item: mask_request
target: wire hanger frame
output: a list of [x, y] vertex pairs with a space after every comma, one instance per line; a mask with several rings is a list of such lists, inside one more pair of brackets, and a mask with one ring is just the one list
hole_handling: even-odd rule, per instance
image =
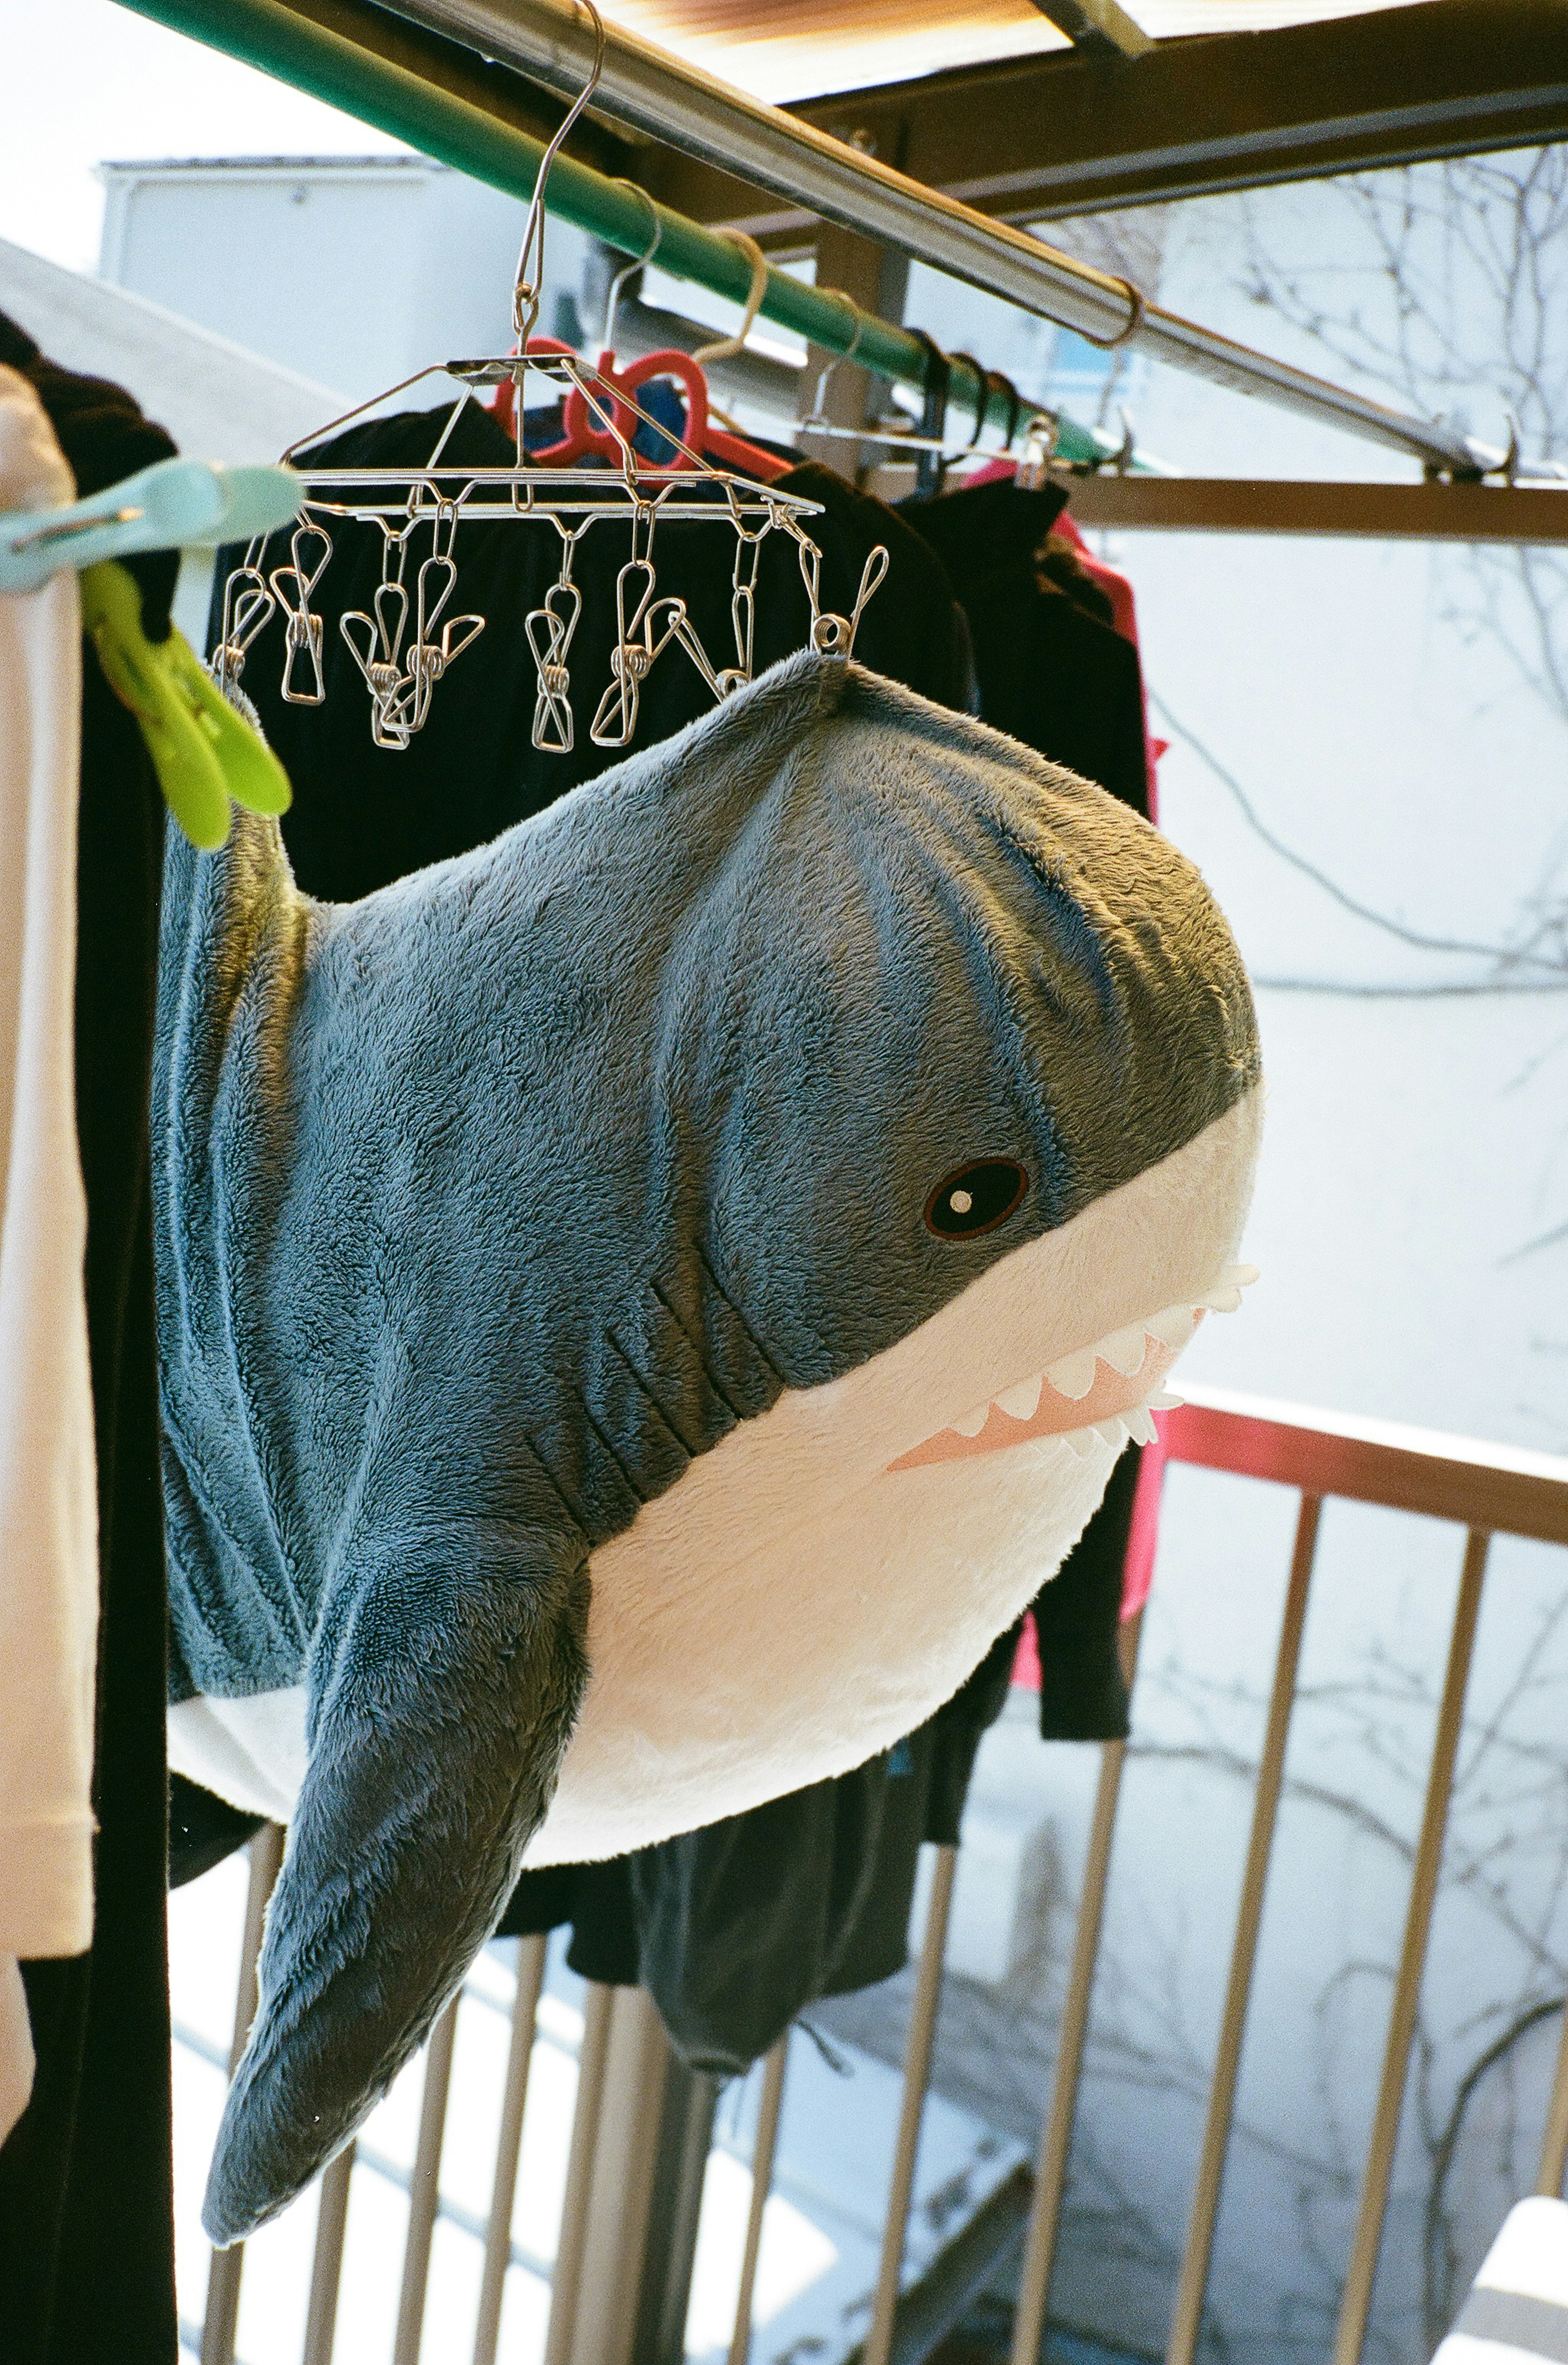
[[[678, 645], [718, 701], [752, 678], [759, 557], [766, 537], [778, 531], [793, 544], [810, 610], [809, 644], [826, 654], [850, 656], [861, 612], [888, 569], [881, 544], [868, 555], [849, 615], [822, 606], [821, 554], [808, 529], [823, 505], [726, 466], [700, 449], [695, 409], [684, 437], [637, 400], [636, 389], [535, 331], [543, 296], [547, 175], [564, 140], [591, 99], [602, 67], [604, 31], [594, 0], [581, 0], [595, 28], [594, 66], [543, 156], [523, 230], [512, 294], [513, 354], [432, 363], [289, 446], [285, 461], [432, 375], [458, 379], [461, 388], [422, 465], [313, 465], [297, 470], [306, 495], [284, 564], [268, 566], [268, 537], [255, 539], [227, 582], [213, 672], [225, 689], [238, 686], [250, 649], [274, 613], [286, 616], [283, 696], [289, 704], [320, 705], [328, 695], [323, 617], [311, 606], [341, 523], [376, 528], [381, 537], [381, 577], [367, 606], [342, 614], [338, 629], [369, 694], [372, 742], [389, 752], [406, 749], [428, 718], [438, 685], [486, 629], [486, 617], [458, 602], [460, 530], [470, 521], [549, 526], [560, 539], [560, 571], [523, 625], [537, 676], [531, 744], [543, 753], [567, 753], [576, 742], [570, 661], [583, 600], [573, 572], [581, 542], [595, 526], [619, 525], [631, 548], [615, 578], [615, 643], [588, 733], [594, 745], [624, 747], [634, 735], [644, 684], [666, 650]], [[682, 598], [659, 592], [655, 551], [660, 524], [679, 520], [728, 530], [733, 536], [730, 613], [734, 649], [716, 660], [705, 647]], [[482, 387], [512, 386], [512, 465], [460, 465], [447, 455], [459, 421]], [[524, 387], [533, 371], [579, 420], [589, 458], [583, 465], [540, 463], [527, 452]], [[606, 354], [622, 282], [656, 252], [663, 223], [650, 198], [653, 235], [645, 252], [618, 272], [606, 297]], [[748, 334], [767, 283], [767, 261], [747, 241], [754, 275], [739, 335], [720, 344], [736, 351]], [[676, 458], [650, 463], [635, 447], [644, 427]]]

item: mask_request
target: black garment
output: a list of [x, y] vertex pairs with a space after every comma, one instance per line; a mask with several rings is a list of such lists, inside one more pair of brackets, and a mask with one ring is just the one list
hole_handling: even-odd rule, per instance
[[[970, 625], [982, 719], [1105, 789], [1148, 818], [1148, 781], [1141, 677], [1137, 648], [1114, 630], [1109, 600], [1082, 568], [1071, 543], [1049, 533], [1068, 498], [1056, 485], [1030, 492], [1001, 480], [902, 506], [902, 512], [942, 558]], [[1047, 1739], [1101, 1740], [1126, 1736], [1129, 1703], [1117, 1648], [1123, 1578], [1142, 1448], [1126, 1450], [1080, 1541], [1032, 1607], [1041, 1673], [1041, 1732]]]
[[[88, 1214], [85, 1281], [97, 1465], [100, 1601], [95, 1778], [95, 1934], [87, 1955], [23, 1964], [38, 2067], [30, 2102], [0, 2152], [0, 2348], [8, 2365], [173, 2365], [177, 2350], [174, 2271], [169, 2012], [165, 1938], [165, 1597], [152, 1296], [148, 1123], [162, 837], [162, 800], [136, 722], [109, 692], [90, 647], [84, 649], [75, 1013], [77, 1124]], [[118, 388], [53, 368], [13, 323], [0, 315], [0, 358], [33, 380], [84, 496], [173, 453], [171, 441]], [[163, 555], [137, 563], [147, 630], [166, 637], [176, 559]]]
[[[919, 1734], [860, 1769], [626, 1858], [524, 1874], [499, 1927], [508, 1935], [572, 1923], [571, 1967], [599, 1982], [646, 1985], [683, 2055], [694, 2068], [735, 2072], [767, 2049], [806, 2002], [885, 1978], [902, 1966], [921, 1840], [954, 1839], [979, 1738], [1002, 1708], [1016, 1637], [1010, 1637]], [[610, 673], [615, 573], [628, 553], [624, 530], [596, 524], [579, 545], [574, 571], [584, 606], [571, 651], [576, 747], [564, 757], [531, 746], [536, 675], [522, 621], [559, 572], [560, 545], [549, 528], [465, 524], [450, 613], [483, 612], [487, 628], [435, 690], [428, 721], [406, 752], [377, 751], [370, 739], [368, 694], [338, 628], [346, 609], [369, 609], [382, 572], [379, 534], [342, 526], [311, 604], [324, 621], [325, 706], [293, 706], [281, 698], [283, 622], [275, 617], [252, 645], [242, 679], [297, 789], [283, 831], [300, 885], [318, 896], [350, 900], [429, 862], [480, 844], [631, 752], [594, 746], [588, 727]], [[880, 541], [890, 551], [890, 572], [862, 617], [856, 651], [868, 664], [946, 705], [969, 703], [968, 640], [941, 564], [897, 515], [817, 465], [794, 467], [779, 484], [823, 505], [810, 529], [823, 554], [821, 601], [848, 613], [869, 551]], [[733, 539], [722, 526], [668, 523], [655, 529], [657, 595], [679, 594], [716, 665], [729, 654]], [[804, 643], [810, 614], [794, 544], [777, 532], [764, 543], [756, 588], [756, 671]], [[657, 742], [709, 710], [711, 695], [683, 652], [667, 649], [644, 686], [633, 749]], [[353, 429], [314, 455], [345, 464], [401, 465], [428, 456], [442, 412], [408, 414]], [[247, 1821], [184, 1783], [175, 1788], [174, 1877], [189, 1877], [244, 1837]], [[442, 457], [505, 464], [511, 446], [488, 414], [469, 407]], [[219, 557], [210, 636], [219, 633], [224, 577], [241, 553]], [[267, 564], [288, 561], [278, 537]]]
[[1001, 1638], [958, 1693], [909, 1739], [859, 1768], [625, 1858], [523, 1874], [500, 1925], [500, 1934], [531, 1934], [571, 1921], [570, 1967], [597, 1982], [644, 1985], [653, 1996], [677, 2048], [691, 2068], [724, 2075], [742, 2073], [809, 2003], [879, 1983], [902, 1968], [921, 1842], [955, 1844], [980, 1740], [1004, 1703], [1019, 1635], [1016, 1629]]
[[[334, 551], [310, 602], [323, 622], [324, 706], [291, 705], [281, 697], [286, 619], [275, 613], [251, 647], [241, 681], [297, 791], [283, 832], [299, 883], [326, 900], [352, 901], [394, 878], [480, 845], [636, 749], [656, 744], [710, 710], [712, 697], [685, 652], [673, 643], [658, 658], [643, 689], [636, 733], [625, 750], [593, 745], [588, 728], [610, 674], [616, 574], [629, 554], [628, 531], [618, 523], [596, 523], [579, 543], [574, 569], [584, 604], [569, 654], [576, 743], [569, 755], [543, 754], [531, 745], [537, 674], [523, 623], [559, 574], [562, 546], [547, 525], [464, 523], [457, 537], [457, 579], [446, 614], [482, 613], [487, 627], [434, 689], [428, 720], [403, 752], [371, 745], [369, 692], [338, 626], [345, 611], [369, 611], [382, 576], [381, 534], [369, 526], [333, 522]], [[811, 463], [779, 479], [780, 488], [823, 503], [825, 515], [810, 522], [823, 553], [821, 602], [846, 614], [852, 609], [865, 556], [879, 540], [890, 549], [890, 572], [862, 617], [856, 652], [869, 666], [947, 705], [963, 705], [968, 680], [950, 588], [926, 544], [887, 508]], [[732, 534], [703, 523], [664, 522], [654, 532], [657, 597], [679, 595], [714, 666], [733, 663]], [[757, 671], [805, 644], [810, 612], [793, 542], [776, 530], [760, 548], [754, 667]], [[353, 428], [308, 454], [312, 465], [399, 465], [428, 459], [445, 410], [407, 413]], [[468, 405], [442, 456], [453, 465], [509, 465], [512, 443], [486, 409]], [[223, 580], [243, 554], [231, 547], [218, 556], [209, 643], [218, 639]], [[272, 537], [267, 567], [288, 564], [288, 536]], [[409, 586], [430, 544], [422, 532], [406, 564]]]
[[988, 723], [1101, 786], [1148, 818], [1148, 784], [1141, 679], [1137, 650], [1114, 629], [1104, 593], [1079, 568], [1070, 544], [1048, 535], [1066, 501], [1059, 487], [1027, 493], [999, 480], [920, 505], [904, 504], [903, 512], [941, 557], [970, 625], [982, 717]]

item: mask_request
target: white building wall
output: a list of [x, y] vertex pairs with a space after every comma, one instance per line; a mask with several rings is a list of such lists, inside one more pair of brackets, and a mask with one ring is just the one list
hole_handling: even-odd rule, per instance
[[[521, 202], [420, 156], [243, 159], [108, 165], [101, 275], [289, 370], [323, 379], [361, 401], [433, 362], [510, 349], [510, 299], [526, 210]], [[551, 225], [547, 256], [550, 288], [539, 327], [554, 331], [554, 292], [576, 288], [589, 242], [568, 225]]]

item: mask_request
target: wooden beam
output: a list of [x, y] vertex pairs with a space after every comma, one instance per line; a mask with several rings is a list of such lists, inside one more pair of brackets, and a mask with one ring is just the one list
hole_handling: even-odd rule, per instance
[[[1082, 49], [958, 70], [928, 78], [801, 103], [790, 111], [863, 147], [913, 178], [1007, 219], [1032, 220], [1568, 138], [1568, 10], [1557, 0], [1422, 0], [1419, 4], [1269, 31], [1211, 35], [1163, 41], [1136, 62]], [[810, 244], [811, 217], [762, 201], [737, 181], [663, 149], [645, 151], [635, 170], [657, 196], [700, 220], [737, 222], [763, 240]]]
[[1568, 543], [1568, 483], [1561, 487], [1165, 478], [1130, 476], [1084, 476], [1071, 479], [1071, 511], [1080, 526], [1230, 533], [1297, 534], [1523, 544]]
[[[1079, 526], [1116, 530], [1327, 536], [1517, 544], [1568, 544], [1568, 486], [1220, 479], [1063, 474], [1058, 480], [1070, 489], [1071, 516]], [[913, 470], [907, 465], [886, 465], [872, 471], [867, 487], [885, 499], [898, 500], [913, 490]]]

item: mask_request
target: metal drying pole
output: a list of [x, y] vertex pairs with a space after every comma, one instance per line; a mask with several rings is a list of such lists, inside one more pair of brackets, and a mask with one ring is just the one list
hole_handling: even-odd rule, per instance
[[[1503, 467], [1506, 456], [1440, 423], [1426, 423], [1179, 319], [1119, 281], [896, 173], [869, 156], [609, 26], [602, 77], [594, 97], [595, 113], [685, 148], [834, 222], [919, 255], [967, 282], [1101, 342], [1136, 343], [1154, 358], [1407, 454], [1431, 470], [1472, 478]], [[282, 0], [122, 0], [122, 5], [309, 93], [455, 168], [514, 196], [531, 196], [544, 143]], [[659, 267], [742, 305], [751, 287], [751, 263], [733, 240], [658, 205], [644, 191], [560, 156], [550, 172], [549, 202], [554, 213], [631, 257], [645, 253], [656, 211]], [[576, 95], [588, 80], [592, 31], [573, 0], [400, 0], [393, 14], [421, 23], [553, 88]], [[764, 317], [890, 381], [924, 391], [933, 364], [931, 349], [915, 335], [769, 266], [758, 308]], [[1020, 415], [1003, 381], [951, 357], [946, 403], [983, 428], [1017, 426]], [[1063, 419], [1056, 452], [1066, 463], [1096, 465], [1115, 455], [1110, 439]]]
[[[1428, 422], [1268, 356], [1149, 302], [1126, 282], [1070, 257], [1019, 228], [978, 211], [614, 25], [608, 25], [595, 110], [627, 131], [661, 140], [849, 230], [917, 256], [961, 280], [1103, 344], [1133, 343], [1154, 359], [1411, 455], [1430, 469], [1472, 477], [1502, 468], [1510, 456], [1441, 422]], [[574, 95], [587, 82], [595, 51], [592, 28], [576, 0], [387, 0], [393, 12], [502, 62], [557, 92]], [[868, 333], [856, 358], [879, 372], [882, 366]], [[907, 384], [924, 384], [919, 364], [895, 371]], [[843, 324], [837, 336], [812, 340], [843, 350]]]

